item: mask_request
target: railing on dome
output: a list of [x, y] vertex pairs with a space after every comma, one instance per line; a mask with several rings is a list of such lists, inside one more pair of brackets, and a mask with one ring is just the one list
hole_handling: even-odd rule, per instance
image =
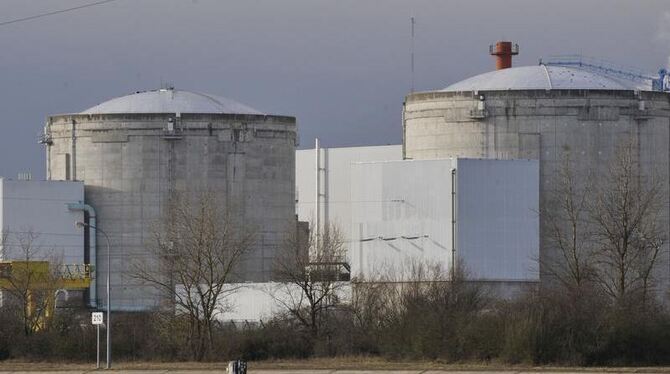
[[580, 69], [589, 71], [608, 76], [646, 84], [654, 91], [670, 91], [670, 78], [666, 69], [661, 69], [657, 76], [652, 75], [635, 68], [622, 66], [603, 60], [580, 55], [558, 55], [556, 56], [550, 56], [545, 60], [541, 59], [539, 64], [549, 66], [577, 67]]
[[[510, 51], [512, 55], [518, 55], [519, 53], [519, 46], [517, 43], [513, 43], [512, 42]], [[496, 44], [491, 44], [489, 47], [489, 54], [494, 54], [494, 53], [496, 50]]]

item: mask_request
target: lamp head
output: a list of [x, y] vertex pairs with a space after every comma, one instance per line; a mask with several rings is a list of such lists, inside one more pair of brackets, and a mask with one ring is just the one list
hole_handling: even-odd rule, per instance
[[79, 221], [77, 221], [76, 220], [75, 225], [78, 228], [82, 228], [86, 226], [87, 226], [87, 224], [83, 222]]

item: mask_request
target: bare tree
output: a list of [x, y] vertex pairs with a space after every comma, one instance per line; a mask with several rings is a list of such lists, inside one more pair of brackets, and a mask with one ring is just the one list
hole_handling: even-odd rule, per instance
[[309, 233], [300, 233], [300, 230], [290, 230], [286, 237], [275, 262], [275, 276], [278, 281], [283, 283], [282, 290], [275, 295], [277, 302], [315, 338], [320, 336], [328, 312], [340, 306], [346, 285], [344, 281], [348, 279], [349, 267], [345, 260], [345, 251], [343, 235], [338, 227], [334, 225], [328, 225], [318, 236], [313, 230]]
[[662, 209], [667, 206], [667, 196], [663, 195], [662, 180], [656, 174], [650, 171], [643, 173], [632, 147], [625, 144], [620, 146], [605, 175], [600, 178], [596, 196], [590, 203], [590, 214], [594, 224], [594, 237], [596, 241], [597, 281], [609, 296], [619, 301], [636, 294], [642, 296], [645, 302], [653, 284], [653, 276], [663, 245], [667, 239], [664, 229], [661, 225], [661, 217]]
[[492, 305], [483, 287], [475, 281], [471, 281], [462, 262], [457, 262], [453, 269], [448, 270], [440, 264], [416, 261], [409, 261], [406, 270], [401, 279], [394, 279], [393, 275], [379, 278], [374, 282], [367, 282], [363, 279], [357, 279], [352, 300], [352, 305], [355, 329], [363, 343], [363, 347], [378, 347], [390, 353], [419, 355], [436, 358], [441, 357], [458, 360], [470, 357], [480, 353], [474, 347], [480, 348], [475, 331], [480, 328], [485, 310]]
[[58, 287], [59, 279], [55, 269], [59, 266], [54, 266], [56, 261], [46, 261], [44, 257], [40, 257], [40, 248], [37, 244], [38, 234], [31, 230], [27, 230], [13, 233], [4, 232], [1, 238], [2, 258], [11, 259], [11, 261], [0, 264], [0, 287], [9, 296], [7, 302], [17, 305], [15, 309], [21, 318], [25, 335], [30, 335], [36, 331], [45, 329], [53, 306], [55, 292]]
[[352, 294], [350, 307], [352, 312], [353, 322], [356, 328], [355, 332], [359, 335], [359, 340], [370, 340], [375, 338], [375, 336], [383, 326], [383, 319], [390, 314], [394, 304], [391, 301], [395, 295], [397, 289], [393, 283], [377, 280], [371, 281], [361, 278], [352, 280]]
[[561, 285], [570, 289], [580, 289], [586, 281], [592, 279], [593, 269], [593, 252], [589, 222], [589, 200], [592, 195], [592, 178], [588, 175], [579, 176], [569, 150], [566, 149], [555, 177], [551, 181], [552, 191], [547, 197], [542, 212], [548, 243], [553, 249], [551, 255], [540, 261], [544, 271], [557, 279]]
[[156, 288], [174, 306], [177, 313], [187, 317], [188, 323], [188, 341], [192, 359], [203, 360], [210, 351], [213, 343], [212, 338], [213, 322], [225, 303], [225, 299], [234, 291], [227, 283], [231, 281], [243, 256], [255, 242], [254, 231], [243, 226], [240, 219], [235, 219], [232, 209], [224, 210], [211, 193], [204, 193], [194, 199], [181, 195], [175, 195], [169, 205], [160, 228], [154, 230], [155, 244], [152, 248], [154, 259], [150, 262], [145, 261], [135, 264], [134, 277]]

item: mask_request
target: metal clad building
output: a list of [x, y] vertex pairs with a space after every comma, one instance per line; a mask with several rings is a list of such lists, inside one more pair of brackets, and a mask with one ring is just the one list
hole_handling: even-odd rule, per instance
[[[155, 91], [140, 92], [107, 101], [81, 113], [51, 116], [45, 126], [43, 139], [46, 149], [48, 180], [82, 180], [85, 185], [85, 201], [96, 210], [99, 227], [109, 235], [111, 243], [111, 278], [113, 310], [145, 310], [159, 306], [160, 302], [153, 288], [139, 283], [133, 276], [132, 261], [152, 258], [147, 246], [153, 245], [155, 229], [170, 196], [176, 192], [214, 191], [228, 209], [238, 212], [235, 216], [240, 223], [258, 230], [257, 242], [240, 267], [240, 281], [266, 281], [270, 279], [276, 247], [286, 229], [294, 219], [295, 161], [296, 125], [294, 117], [268, 115], [226, 98], [174, 89], [163, 89]], [[107, 251], [103, 238], [99, 235], [97, 244], [98, 254], [98, 279], [105, 280]], [[105, 285], [102, 280], [97, 286], [102, 290]]]
[[[356, 162], [373, 161], [402, 160], [402, 147], [398, 145], [388, 145], [386, 146], [347, 147], [309, 149], [296, 151], [296, 210], [299, 220], [321, 225], [336, 224], [348, 237], [351, 231], [350, 222], [352, 204], [351, 191], [351, 185], [359, 182], [351, 177], [351, 165]], [[318, 192], [315, 188], [318, 179], [319, 186]], [[318, 209], [318, 217], [315, 215]]]
[[[370, 280], [377, 279], [397, 280], [410, 278], [413, 263], [438, 264], [449, 271], [453, 257], [462, 261], [473, 279], [498, 283], [536, 282], [539, 278], [537, 261], [539, 256], [539, 219], [537, 214], [539, 201], [539, 167], [537, 161], [529, 160], [500, 161], [475, 159], [401, 160], [401, 145], [396, 146], [323, 148], [297, 151], [296, 164], [297, 213], [299, 220], [321, 225], [334, 224], [341, 228], [346, 242], [353, 277]], [[319, 177], [319, 221], [314, 220], [317, 173]], [[457, 222], [453, 236], [452, 219]], [[456, 203], [452, 218], [452, 198]]]
[[417, 264], [439, 264], [446, 270], [451, 269], [454, 259], [463, 265], [470, 279], [479, 281], [502, 282], [534, 282], [539, 280], [538, 266], [539, 246], [538, 187], [539, 169], [537, 160], [507, 160], [447, 159], [448, 160], [401, 161], [359, 163], [352, 166], [352, 196], [352, 232], [350, 251], [352, 275], [363, 279], [400, 281], [413, 280], [412, 267]]
[[539, 281], [539, 163], [535, 160], [502, 160], [462, 159], [453, 159], [456, 172], [456, 257], [462, 259], [473, 279], [492, 281]]

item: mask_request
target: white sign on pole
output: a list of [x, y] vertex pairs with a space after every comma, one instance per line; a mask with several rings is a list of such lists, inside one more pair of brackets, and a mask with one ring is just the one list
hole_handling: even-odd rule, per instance
[[103, 324], [103, 312], [94, 312], [91, 314], [92, 320], [92, 324], [95, 325], [99, 325]]

